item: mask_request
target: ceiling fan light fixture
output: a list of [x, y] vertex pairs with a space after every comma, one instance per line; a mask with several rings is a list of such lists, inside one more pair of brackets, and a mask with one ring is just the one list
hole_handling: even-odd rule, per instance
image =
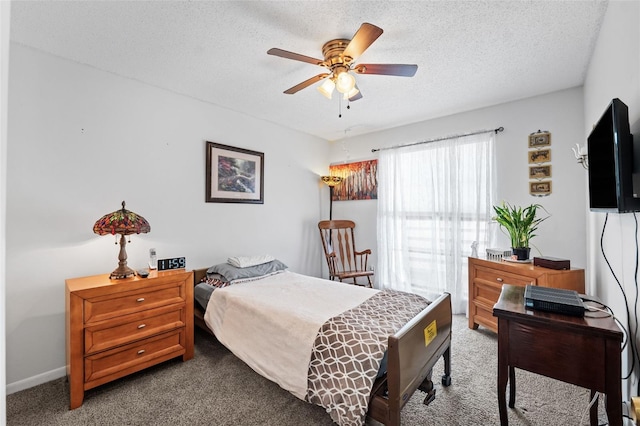
[[329, 99], [332, 99], [332, 94], [335, 87], [335, 84], [332, 79], [328, 78], [327, 78], [317, 89], [322, 95]]
[[356, 83], [354, 78], [351, 74], [346, 71], [339, 71], [336, 77], [336, 81], [335, 85], [337, 90], [341, 93], [345, 94], [349, 92], [354, 89]]
[[340, 93], [347, 94], [349, 100], [354, 101], [362, 98], [362, 93], [358, 91], [352, 91], [356, 84], [355, 74], [383, 75], [413, 77], [417, 70], [418, 66], [414, 64], [356, 64], [355, 62], [384, 31], [380, 28], [365, 21], [351, 39], [333, 39], [325, 43], [322, 48], [323, 60], [277, 48], [268, 49], [267, 54], [320, 66], [330, 71], [330, 74], [324, 73], [308, 79], [284, 91], [285, 94], [293, 94], [326, 78], [332, 80], [333, 86], [327, 82], [322, 89], [317, 89], [326, 97], [331, 99], [330, 94], [336, 87]]

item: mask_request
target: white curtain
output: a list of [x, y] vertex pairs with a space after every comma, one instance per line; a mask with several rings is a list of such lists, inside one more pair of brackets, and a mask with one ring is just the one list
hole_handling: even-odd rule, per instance
[[466, 313], [468, 298], [468, 256], [472, 254], [471, 244], [478, 241], [478, 253], [482, 254], [493, 241], [496, 226], [490, 226], [495, 194], [495, 131], [379, 151], [378, 170], [378, 248], [377, 286], [420, 294], [432, 300], [444, 292], [449, 292], [452, 298], [453, 313]]

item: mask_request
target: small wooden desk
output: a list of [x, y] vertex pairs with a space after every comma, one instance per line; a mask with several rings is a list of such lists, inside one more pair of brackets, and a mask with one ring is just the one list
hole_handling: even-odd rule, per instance
[[[497, 391], [501, 426], [508, 426], [508, 416], [506, 404], [506, 386], [508, 380], [510, 385], [509, 398], [509, 407], [513, 408], [515, 404], [515, 367], [586, 388], [591, 390], [591, 398], [598, 391], [606, 394], [606, 409], [610, 425], [622, 426], [621, 373], [621, 346], [623, 335], [612, 317], [600, 312], [587, 312], [584, 318], [531, 310], [524, 307], [524, 287], [504, 284], [499, 299], [493, 309], [493, 313], [498, 319], [498, 358]], [[590, 410], [590, 426], [597, 426], [597, 403]]]

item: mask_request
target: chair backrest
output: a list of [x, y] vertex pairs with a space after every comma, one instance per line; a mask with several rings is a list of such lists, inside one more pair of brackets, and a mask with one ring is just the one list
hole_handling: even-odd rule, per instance
[[321, 236], [325, 256], [327, 260], [330, 274], [334, 276], [341, 273], [348, 272], [357, 271], [358, 267], [355, 257], [355, 247], [354, 234], [355, 222], [348, 220], [330, 220], [328, 221], [319, 221], [318, 226]]

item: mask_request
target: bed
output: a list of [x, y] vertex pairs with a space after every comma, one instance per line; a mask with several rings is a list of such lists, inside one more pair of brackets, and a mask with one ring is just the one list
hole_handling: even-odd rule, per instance
[[209, 276], [207, 287], [213, 287], [206, 302], [200, 297], [195, 304], [195, 324], [215, 336], [221, 343], [258, 373], [273, 381], [299, 398], [324, 407], [338, 425], [362, 425], [366, 416], [389, 426], [400, 425], [400, 411], [417, 388], [427, 393], [424, 403], [428, 404], [436, 397], [432, 379], [432, 367], [442, 355], [444, 362], [443, 386], [450, 386], [451, 303], [449, 294], [445, 293], [431, 302], [409, 293], [378, 290], [311, 277], [284, 270], [232, 281], [233, 285], [227, 285], [227, 280], [218, 280], [214, 267], [194, 270], [194, 293], [203, 286], [201, 282]]

